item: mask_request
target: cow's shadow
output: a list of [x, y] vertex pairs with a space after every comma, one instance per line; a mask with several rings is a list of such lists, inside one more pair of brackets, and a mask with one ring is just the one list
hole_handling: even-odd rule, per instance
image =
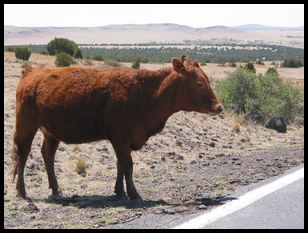
[[66, 196], [51, 196], [46, 199], [40, 200], [48, 203], [57, 204], [64, 206], [73, 206], [79, 208], [98, 208], [115, 207], [138, 208], [144, 208], [153, 207], [159, 205], [164, 205], [169, 206], [170, 204], [163, 200], [144, 200], [143, 203], [133, 200], [128, 200], [120, 198], [115, 195], [108, 196], [98, 195], [73, 195], [68, 197]]
[[[64, 206], [73, 206], [79, 208], [104, 208], [124, 207], [133, 209], [136, 208], [146, 208], [158, 206], [175, 207], [183, 204], [172, 204], [165, 201], [161, 199], [159, 200], [146, 200], [142, 203], [131, 200], [122, 199], [114, 195], [107, 196], [99, 195], [74, 195], [70, 196], [51, 196], [46, 199], [39, 200], [49, 203], [56, 204]], [[197, 198], [192, 202], [185, 205], [190, 206], [197, 206], [201, 204], [207, 206], [214, 206], [224, 204], [229, 201], [237, 199], [237, 198], [229, 196], [218, 196], [220, 197], [206, 198]]]

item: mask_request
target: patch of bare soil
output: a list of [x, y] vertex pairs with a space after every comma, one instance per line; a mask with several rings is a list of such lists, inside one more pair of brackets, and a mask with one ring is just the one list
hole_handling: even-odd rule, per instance
[[[116, 157], [110, 143], [105, 141], [76, 145], [67, 145], [61, 142], [56, 155], [55, 168], [59, 184], [65, 196], [60, 198], [50, 197], [51, 191], [48, 187], [48, 180], [40, 150], [42, 142], [42, 135], [39, 131], [34, 139], [25, 171], [25, 178], [27, 194], [32, 199], [24, 200], [16, 197], [15, 183], [12, 183], [12, 164], [11, 157], [15, 118], [15, 89], [21, 73], [21, 62], [9, 58], [5, 60], [4, 81], [4, 228], [109, 228], [119, 223], [128, 222], [147, 214], [171, 214], [175, 213], [190, 214], [219, 204], [225, 195], [237, 188], [273, 176], [281, 174], [287, 170], [304, 162], [304, 127], [288, 124], [286, 135], [251, 123], [246, 123], [231, 115], [210, 117], [202, 114], [190, 112], [180, 112], [172, 116], [168, 121], [164, 130], [157, 135], [149, 139], [146, 145], [138, 152], [133, 152], [134, 168], [134, 179], [136, 187], [145, 202], [145, 206], [141, 207], [130, 201], [117, 199], [114, 194], [114, 188], [116, 176]], [[86, 165], [86, 176], [81, 176], [75, 170], [78, 156], [84, 156]], [[239, 128], [238, 133], [234, 130]]]

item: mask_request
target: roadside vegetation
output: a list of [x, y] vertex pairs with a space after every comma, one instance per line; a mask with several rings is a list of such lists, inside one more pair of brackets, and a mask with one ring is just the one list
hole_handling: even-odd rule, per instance
[[269, 68], [264, 75], [262, 74], [256, 74], [252, 64], [243, 68], [239, 68], [234, 72], [228, 75], [226, 79], [219, 81], [216, 85], [216, 91], [218, 96], [223, 103], [227, 111], [231, 111], [238, 114], [241, 113], [245, 114], [246, 119], [255, 121], [259, 123], [263, 123], [270, 118], [274, 116], [280, 116], [284, 118], [287, 123], [294, 122], [298, 122], [303, 124], [304, 115], [303, 96], [298, 89], [291, 84], [284, 82], [279, 78], [279, 74], [275, 68]]

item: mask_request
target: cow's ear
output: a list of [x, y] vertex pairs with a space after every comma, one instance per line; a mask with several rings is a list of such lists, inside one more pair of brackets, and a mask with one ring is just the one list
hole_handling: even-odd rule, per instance
[[172, 58], [173, 69], [178, 73], [184, 73], [186, 71], [185, 67], [181, 61], [177, 58]]

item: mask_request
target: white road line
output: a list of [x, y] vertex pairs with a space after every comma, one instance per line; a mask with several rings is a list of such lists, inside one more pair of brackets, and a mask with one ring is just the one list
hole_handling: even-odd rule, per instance
[[212, 210], [212, 211], [208, 212], [186, 222], [173, 228], [174, 229], [199, 229], [223, 217], [228, 215], [249, 205], [259, 200], [267, 195], [280, 189], [304, 177], [304, 168], [301, 169], [276, 180], [271, 183], [265, 185], [249, 192], [235, 200], [229, 202]]

